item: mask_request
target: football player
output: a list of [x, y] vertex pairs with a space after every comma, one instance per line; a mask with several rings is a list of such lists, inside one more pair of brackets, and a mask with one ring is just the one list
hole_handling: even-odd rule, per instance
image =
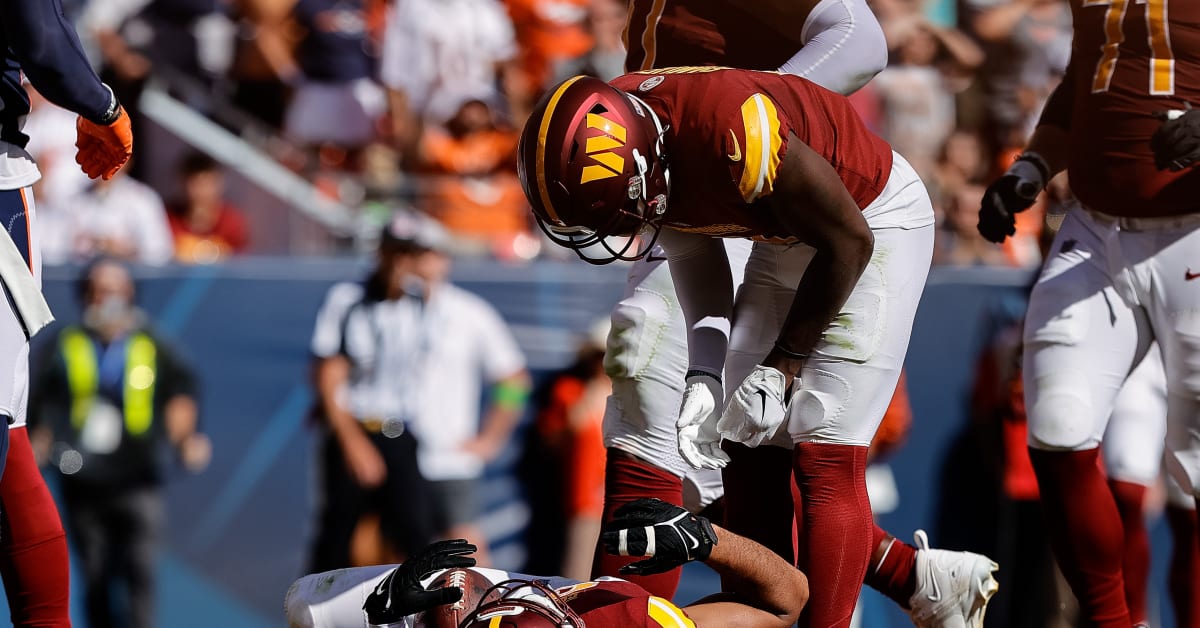
[[15, 626], [69, 626], [68, 549], [59, 515], [34, 459], [25, 428], [29, 379], [28, 368], [29, 338], [53, 318], [41, 294], [41, 264], [33, 187], [41, 174], [25, 147], [29, 139], [21, 130], [31, 105], [22, 82], [23, 76], [52, 103], [77, 114], [77, 161], [89, 177], [110, 179], [129, 159], [133, 149], [130, 121], [110, 89], [99, 80], [84, 55], [74, 28], [65, 20], [60, 0], [11, 0], [0, 15], [0, 55], [4, 56], [0, 78], [0, 224], [0, 278], [6, 298], [0, 309], [0, 469], [5, 470], [0, 485], [0, 509], [4, 514], [4, 533], [0, 541], [0, 569]]
[[1095, 2], [1071, 0], [1074, 25], [1073, 53], [1063, 80], [1051, 96], [1024, 153], [987, 190], [980, 209], [979, 230], [996, 243], [1014, 233], [1014, 214], [1027, 208], [1054, 175], [1065, 169], [1080, 206], [1068, 213], [1031, 296], [1024, 332], [1024, 375], [1029, 444], [1055, 555], [1081, 606], [1082, 620], [1090, 626], [1127, 628], [1134, 623], [1124, 598], [1121, 518], [1098, 459], [1101, 441], [1119, 389], [1155, 339], [1159, 344], [1167, 380], [1166, 468], [1189, 493], [1200, 496], [1200, 287], [1196, 253], [1200, 248], [1200, 172], [1193, 165], [1200, 156], [1200, 114], [1187, 104], [1200, 99], [1200, 61], [1192, 52], [1200, 42], [1200, 5], [1173, 0]]
[[[688, 327], [689, 370], [677, 425], [680, 455], [694, 467], [720, 468], [730, 459], [719, 446], [723, 437], [753, 447], [767, 443], [791, 449], [796, 480], [803, 497], [804, 534], [800, 544], [800, 563], [814, 586], [805, 625], [847, 626], [876, 545], [864, 478], [867, 447], [894, 391], [932, 252], [933, 216], [928, 196], [912, 168], [866, 128], [845, 98], [793, 75], [696, 66], [630, 74], [608, 84], [581, 76], [568, 80], [545, 95], [524, 129], [519, 152], [519, 172], [538, 221], [554, 241], [570, 248], [606, 246], [609, 260], [642, 258], [661, 237]], [[981, 620], [982, 608], [994, 587], [991, 560], [970, 554], [952, 569], [962, 579], [928, 586], [953, 593], [933, 595], [940, 616], [956, 609], [960, 621]], [[731, 275], [722, 237], [756, 237], [735, 309]], [[750, 508], [782, 499], [790, 505], [787, 476], [759, 476], [763, 488]], [[614, 249], [611, 237], [641, 235]], [[936, 620], [915, 609], [912, 616], [920, 625]], [[729, 408], [724, 408], [723, 374], [729, 380]], [[926, 564], [915, 573], [943, 571]]]
[[[1145, 358], [1133, 370], [1115, 399], [1102, 446], [1102, 459], [1121, 519], [1124, 534], [1122, 562], [1126, 600], [1131, 618], [1136, 622], [1147, 622], [1149, 615], [1147, 595], [1151, 556], [1145, 513], [1147, 495], [1158, 482], [1162, 467], [1167, 407], [1166, 381], [1158, 346], [1153, 344]], [[1168, 474], [1167, 481], [1167, 516], [1174, 538], [1171, 572], [1171, 595], [1179, 626], [1192, 626], [1200, 617], [1200, 579], [1193, 576], [1196, 567], [1198, 541], [1194, 502]]]
[[[725, 492], [720, 470], [692, 468], [677, 452], [675, 424], [688, 365], [686, 328], [661, 246], [631, 266], [625, 293], [613, 312], [605, 368], [614, 385], [605, 417], [606, 473], [605, 516], [637, 497], [655, 496], [698, 512]], [[801, 76], [846, 95], [858, 89], [887, 64], [887, 44], [871, 10], [857, 0], [831, 0], [715, 6], [698, 0], [633, 0], [627, 27], [627, 70], [649, 70], [657, 67], [710, 65], [785, 72]], [[781, 555], [794, 559], [791, 505], [782, 499], [762, 499], [763, 477], [777, 478], [769, 485], [777, 498], [787, 493], [791, 475], [791, 447], [750, 449], [726, 442], [734, 462], [723, 470], [730, 489], [725, 526], [764, 544]], [[943, 561], [961, 560], [957, 555], [908, 546], [876, 527], [872, 538], [875, 550], [867, 582], [910, 610], [913, 605], [917, 553]], [[741, 239], [725, 239], [734, 290], [740, 285], [751, 242]], [[680, 577], [677, 570], [632, 579], [659, 596], [672, 597]], [[629, 560], [608, 554], [597, 546], [592, 575], [613, 575]], [[940, 611], [919, 608], [918, 613], [931, 618], [947, 614], [949, 608], [976, 604], [942, 601]], [[921, 575], [965, 573], [969, 570], [920, 571]], [[931, 606], [923, 595], [914, 602], [919, 606]]]
[[734, 625], [749, 628], [785, 628], [794, 624], [807, 600], [807, 583], [804, 574], [762, 546], [712, 524], [708, 520], [660, 500], [644, 499], [625, 505], [605, 527], [601, 539], [608, 552], [644, 558], [625, 567], [624, 573], [653, 573], [701, 560], [729, 581], [724, 592], [703, 599], [682, 609], [630, 582], [608, 576], [584, 583], [561, 578], [541, 578], [474, 567], [473, 547], [464, 540], [441, 541], [426, 548], [401, 565], [347, 569], [306, 576], [292, 584], [284, 602], [290, 628], [358, 628], [364, 625], [401, 627], [446, 625], [431, 616], [438, 608], [464, 600], [464, 586], [436, 586], [439, 576], [448, 570], [470, 570], [494, 586], [482, 596], [468, 595], [458, 626], [466, 628], [612, 627], [645, 628], [723, 628]]

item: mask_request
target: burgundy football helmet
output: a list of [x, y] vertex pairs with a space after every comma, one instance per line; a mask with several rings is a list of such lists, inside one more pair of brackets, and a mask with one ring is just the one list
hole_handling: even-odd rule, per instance
[[545, 580], [512, 579], [495, 584], [481, 599], [473, 612], [462, 621], [459, 628], [586, 628], [586, 624], [561, 596], [550, 587]]
[[[536, 106], [520, 138], [518, 172], [538, 224], [552, 241], [575, 251], [582, 259], [595, 264], [640, 259], [651, 249], [658, 236], [669, 193], [669, 179], [663, 147], [663, 127], [652, 110], [642, 101], [595, 78], [581, 76], [566, 80], [548, 92]], [[609, 255], [605, 257], [588, 257], [582, 250], [600, 244]], [[606, 239], [615, 236], [629, 237], [623, 247], [614, 249]], [[637, 235], [642, 234], [641, 245], [630, 253]]]

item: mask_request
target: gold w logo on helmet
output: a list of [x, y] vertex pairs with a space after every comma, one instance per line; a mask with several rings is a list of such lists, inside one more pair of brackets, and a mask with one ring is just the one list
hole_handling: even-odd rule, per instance
[[620, 173], [624, 166], [624, 158], [612, 151], [625, 146], [626, 138], [626, 128], [599, 114], [590, 113], [586, 115], [586, 128], [599, 130], [602, 134], [588, 137], [585, 144], [585, 153], [598, 164], [585, 165], [582, 173], [581, 184], [613, 177]]

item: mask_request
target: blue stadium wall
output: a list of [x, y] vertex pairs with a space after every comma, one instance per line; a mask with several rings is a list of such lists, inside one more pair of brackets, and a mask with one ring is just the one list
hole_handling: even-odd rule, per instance
[[[308, 343], [315, 313], [331, 283], [360, 277], [366, 266], [357, 260], [250, 259], [215, 267], [138, 268], [139, 302], [200, 372], [202, 424], [215, 443], [211, 469], [195, 477], [172, 469], [167, 484], [169, 527], [160, 567], [158, 625], [171, 628], [262, 628], [282, 625], [282, 597], [289, 583], [302, 573], [311, 527], [314, 433], [306, 418], [313, 398], [308, 383]], [[913, 430], [904, 447], [889, 460], [900, 499], [897, 509], [880, 517], [884, 527], [905, 539], [918, 527], [929, 529], [935, 546], [941, 537], [959, 538], [961, 530], [940, 534], [938, 523], [939, 492], [950, 447], [967, 423], [967, 403], [974, 358], [984, 337], [985, 312], [997, 306], [1019, 307], [1028, 275], [1010, 271], [934, 269], [918, 315], [908, 360], [908, 383], [915, 416]], [[509, 322], [539, 378], [570, 361], [576, 339], [619, 298], [624, 282], [624, 269], [549, 262], [520, 266], [462, 261], [455, 266], [453, 281], [492, 302]], [[529, 514], [518, 486], [506, 470], [518, 457], [513, 448], [487, 476], [487, 525], [501, 566], [519, 566], [534, 547], [525, 548], [521, 533]], [[78, 320], [74, 268], [54, 268], [46, 271], [45, 292], [61, 322]], [[894, 606], [870, 592], [864, 594], [863, 625], [869, 628], [911, 625]], [[715, 578], [703, 567], [689, 567], [678, 598], [684, 603], [715, 588]], [[1165, 591], [1164, 569], [1168, 540], [1164, 524], [1155, 523], [1154, 591]], [[78, 572], [72, 576], [75, 626], [84, 626]], [[1162, 627], [1173, 627], [1164, 599]]]

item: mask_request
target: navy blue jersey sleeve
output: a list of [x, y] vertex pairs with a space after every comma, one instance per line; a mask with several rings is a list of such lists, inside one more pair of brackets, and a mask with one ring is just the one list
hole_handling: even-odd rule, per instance
[[87, 60], [74, 28], [64, 16], [60, 0], [8, 0], [5, 4], [5, 11], [0, 19], [9, 48], [32, 85], [51, 102], [97, 123], [103, 123], [113, 104], [113, 95], [101, 82]]

